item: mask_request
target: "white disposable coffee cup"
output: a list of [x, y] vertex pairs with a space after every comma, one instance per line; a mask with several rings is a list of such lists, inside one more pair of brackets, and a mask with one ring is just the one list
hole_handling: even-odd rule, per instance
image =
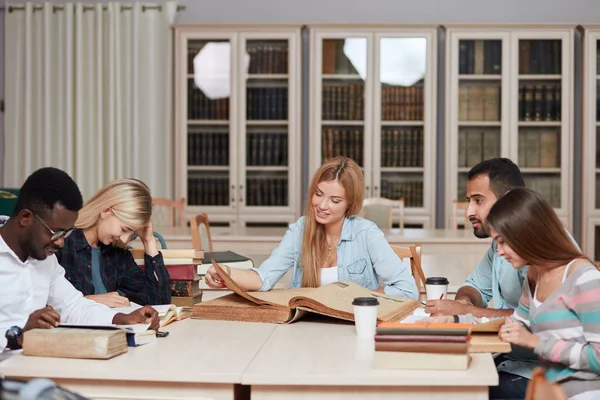
[[443, 277], [428, 277], [425, 281], [426, 290], [427, 296], [427, 300], [436, 300], [445, 299], [447, 295], [448, 286], [449, 282], [447, 278]]
[[354, 309], [354, 317], [356, 329], [356, 333], [358, 337], [374, 337], [376, 329], [379, 301], [373, 297], [359, 297], [354, 299], [353, 303]]

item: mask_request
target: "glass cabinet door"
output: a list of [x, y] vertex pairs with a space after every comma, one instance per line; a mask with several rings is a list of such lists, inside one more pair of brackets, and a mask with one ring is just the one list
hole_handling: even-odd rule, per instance
[[231, 206], [230, 195], [231, 178], [229, 165], [230, 161], [230, 82], [228, 77], [223, 77], [220, 71], [231, 67], [231, 42], [227, 39], [193, 39], [187, 41], [187, 199], [189, 206], [226, 207]]
[[285, 207], [289, 205], [289, 150], [290, 126], [288, 101], [290, 80], [289, 67], [289, 41], [285, 39], [251, 39], [245, 41], [245, 52], [242, 62], [247, 68], [245, 72], [245, 133], [241, 143], [246, 143], [241, 150], [245, 160], [245, 167], [240, 174], [245, 176], [245, 185], [240, 183], [240, 193], [244, 193], [239, 200], [242, 207]]
[[353, 158], [361, 167], [365, 167], [365, 86], [367, 70], [367, 38], [357, 37], [328, 39], [322, 41], [321, 88], [321, 162], [339, 155]]
[[377, 152], [373, 195], [396, 200], [403, 197], [407, 208], [422, 208], [424, 203], [423, 193], [424, 173], [424, 136], [425, 82], [428, 66], [427, 39], [423, 37], [379, 37], [377, 45], [379, 65], [378, 82], [379, 103], [375, 117], [379, 124], [375, 147]]
[[473, 38], [460, 38], [457, 43], [458, 47], [454, 68], [457, 72], [457, 90], [452, 101], [456, 102], [456, 117], [457, 125], [456, 130], [457, 150], [455, 167], [457, 172], [456, 181], [456, 193], [450, 201], [456, 199], [463, 202], [465, 198], [467, 175], [471, 167], [484, 160], [501, 156], [503, 144], [503, 117], [502, 108], [503, 76], [508, 72], [503, 70], [503, 40], [496, 38]]
[[562, 39], [518, 39], [518, 100], [518, 142], [518, 163], [524, 175], [528, 187], [539, 192], [556, 208], [561, 208], [561, 181], [562, 105]]

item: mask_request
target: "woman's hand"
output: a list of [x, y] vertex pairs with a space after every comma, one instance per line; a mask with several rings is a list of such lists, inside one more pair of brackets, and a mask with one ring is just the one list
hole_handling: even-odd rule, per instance
[[222, 278], [220, 275], [212, 265], [207, 271], [205, 275], [205, 281], [208, 286], [215, 289], [224, 288], [226, 287]]
[[104, 294], [96, 295], [91, 295], [85, 296], [86, 298], [101, 304], [103, 304], [111, 308], [124, 307], [129, 307], [130, 303], [128, 298], [120, 295], [116, 292], [112, 292]]
[[145, 249], [145, 253], [152, 257], [156, 256], [158, 253], [158, 249], [156, 244], [156, 240], [153, 234], [153, 227], [151, 222], [148, 222], [146, 225], [139, 229], [133, 232], [141, 239]]
[[511, 322], [505, 324], [500, 328], [499, 335], [500, 339], [506, 342], [530, 349], [534, 349], [537, 344], [539, 337], [531, 333], [527, 329], [522, 323], [518, 322], [513, 322], [509, 320], [506, 320]]

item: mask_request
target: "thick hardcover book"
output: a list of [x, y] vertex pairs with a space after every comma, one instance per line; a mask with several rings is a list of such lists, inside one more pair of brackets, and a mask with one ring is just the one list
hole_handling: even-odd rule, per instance
[[205, 275], [207, 271], [212, 264], [213, 259], [217, 263], [223, 265], [227, 265], [232, 268], [243, 269], [249, 269], [255, 267], [252, 259], [230, 251], [222, 251], [218, 252], [205, 252], [204, 263], [197, 265], [198, 275]]
[[307, 312], [319, 314], [339, 319], [353, 321], [354, 317], [352, 301], [357, 297], [375, 297], [379, 300], [378, 313], [378, 321], [397, 321], [411, 314], [419, 306], [417, 301], [387, 295], [369, 290], [351, 281], [336, 282], [316, 288], [301, 288], [281, 290], [273, 290], [266, 292], [245, 292], [226, 274], [218, 263], [212, 263], [221, 276], [227, 288], [235, 293], [205, 302], [195, 304], [192, 318], [242, 321], [280, 323], [289, 323], [301, 318], [303, 314]]

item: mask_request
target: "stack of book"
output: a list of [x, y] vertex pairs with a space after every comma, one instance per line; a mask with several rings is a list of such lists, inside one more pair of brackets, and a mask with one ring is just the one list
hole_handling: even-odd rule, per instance
[[394, 322], [382, 322], [377, 326], [375, 341], [374, 368], [379, 369], [445, 370], [467, 370], [470, 361], [469, 350], [469, 344], [471, 336], [471, 324], [404, 323]]
[[[170, 285], [171, 291], [171, 302], [176, 306], [184, 306], [191, 307], [202, 300], [202, 293], [199, 287], [200, 277], [198, 273], [198, 266], [203, 263], [204, 255], [204, 250], [184, 249], [160, 249], [163, 256], [164, 263], [168, 271], [171, 281]], [[130, 249], [131, 252], [138, 266], [143, 269], [145, 268], [144, 257], [144, 249]]]
[[219, 252], [206, 252], [203, 263], [197, 266], [197, 274], [201, 277], [198, 287], [202, 294], [203, 301], [206, 301], [233, 293], [230, 289], [226, 288], [216, 289], [210, 288], [206, 283], [204, 279], [205, 274], [212, 264], [212, 260], [221, 265], [226, 265], [231, 268], [242, 269], [249, 269], [254, 267], [253, 261], [249, 258], [230, 251], [221, 251]]

